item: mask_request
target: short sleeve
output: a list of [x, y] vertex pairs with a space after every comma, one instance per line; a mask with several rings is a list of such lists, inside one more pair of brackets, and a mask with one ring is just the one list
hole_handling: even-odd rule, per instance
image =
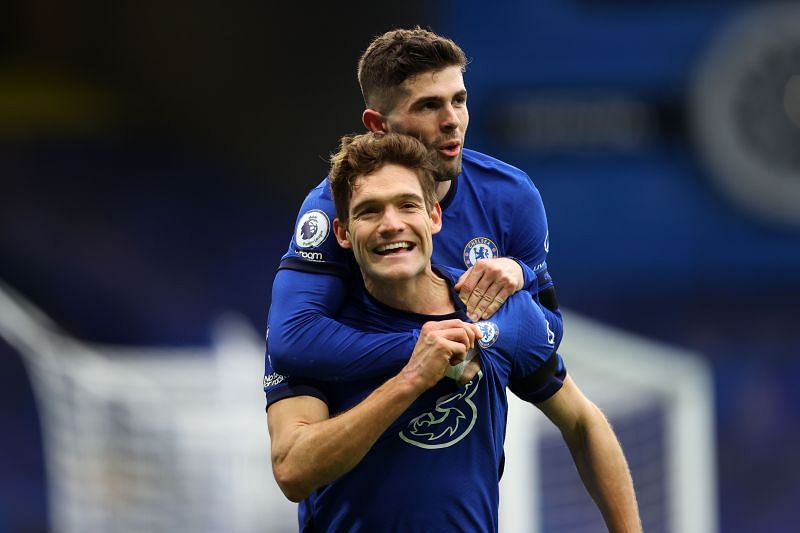
[[328, 400], [321, 386], [313, 380], [292, 377], [283, 375], [273, 370], [269, 359], [269, 354], [265, 358], [265, 370], [263, 382], [263, 388], [266, 398], [266, 407], [269, 408], [269, 406], [283, 399], [300, 396], [314, 396], [327, 404]]
[[521, 297], [513, 297], [518, 327], [517, 337], [518, 341], [512, 357], [512, 369], [508, 388], [520, 398], [531, 403], [537, 403], [547, 399], [560, 389], [566, 376], [566, 370], [563, 360], [555, 351], [555, 336], [538, 305], [525, 295]]

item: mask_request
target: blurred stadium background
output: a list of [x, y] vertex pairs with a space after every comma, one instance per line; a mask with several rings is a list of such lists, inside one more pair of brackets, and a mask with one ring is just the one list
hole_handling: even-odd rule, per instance
[[[501, 157], [529, 172], [545, 198], [551, 230], [550, 264], [563, 306], [616, 328], [702, 355], [713, 374], [719, 531], [794, 531], [800, 516], [800, 389], [796, 386], [800, 365], [800, 55], [800, 5], [796, 2], [623, 0], [459, 1], [278, 6], [246, 1], [180, 3], [14, 0], [0, 6], [0, 280], [31, 300], [71, 336], [96, 345], [128, 346], [164, 354], [167, 347], [201, 353], [218, 345], [219, 318], [234, 310], [262, 335], [272, 275], [286, 244], [301, 197], [325, 174], [325, 159], [343, 133], [360, 130], [361, 99], [355, 77], [355, 61], [372, 36], [392, 27], [421, 24], [456, 39], [472, 60], [466, 76], [472, 114], [467, 146]], [[19, 349], [0, 339], [0, 532], [32, 532], [49, 530], [41, 419]]]

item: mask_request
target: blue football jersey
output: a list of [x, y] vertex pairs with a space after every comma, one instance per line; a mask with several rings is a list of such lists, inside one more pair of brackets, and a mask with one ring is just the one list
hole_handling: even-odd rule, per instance
[[[535, 275], [526, 274], [526, 286], [534, 292], [550, 287], [553, 283], [547, 272], [547, 254], [549, 250], [549, 235], [546, 216], [541, 196], [529, 177], [519, 169], [479, 152], [463, 149], [462, 173], [452, 181], [452, 186], [440, 203], [443, 210], [443, 230], [434, 236], [433, 262], [454, 267], [470, 268], [480, 259], [496, 257], [512, 257], [524, 263]], [[337, 215], [326, 178], [307, 195], [296, 220], [295, 231], [287, 251], [282, 258], [280, 267], [314, 272], [359, 275], [351, 253], [339, 247], [332, 229], [332, 221]]]
[[[451, 379], [444, 379], [422, 395], [393, 423], [356, 467], [330, 484], [318, 489], [298, 506], [300, 531], [340, 531], [361, 532], [496, 531], [498, 526], [499, 483], [504, 461], [503, 448], [506, 426], [507, 388], [530, 403], [543, 401], [559, 391], [566, 373], [562, 360], [554, 351], [552, 335], [540, 309], [526, 293], [517, 293], [488, 321], [477, 322], [483, 336], [478, 342], [482, 371], [466, 386], [460, 389]], [[462, 271], [439, 267], [435, 270], [450, 283], [456, 312], [446, 316], [426, 316], [395, 310], [378, 302], [362, 289], [355, 291], [339, 317], [345, 323], [366, 331], [386, 332], [419, 329], [425, 321], [458, 318], [467, 321], [464, 307], [451, 287]], [[345, 382], [320, 381], [276, 374], [269, 367], [263, 383], [269, 405], [291, 396], [312, 395], [327, 403], [332, 417], [356, 405], [392, 375]]]

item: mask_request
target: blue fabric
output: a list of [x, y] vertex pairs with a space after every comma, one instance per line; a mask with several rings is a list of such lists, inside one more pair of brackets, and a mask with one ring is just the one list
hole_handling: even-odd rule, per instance
[[[542, 402], [560, 389], [564, 375], [563, 363], [554, 352], [541, 310], [527, 293], [521, 292], [512, 296], [490, 320], [477, 323], [484, 334], [479, 343], [482, 372], [464, 388], [458, 388], [453, 380], [445, 379], [419, 397], [390, 427], [355, 468], [332, 483], [317, 490], [299, 505], [300, 531], [405, 532], [438, 531], [497, 531], [500, 480], [507, 411], [506, 388], [513, 384], [514, 393], [529, 402]], [[374, 300], [363, 289], [355, 290], [339, 318], [348, 325], [372, 332], [387, 332], [417, 329], [426, 321], [460, 318], [466, 321], [465, 309], [452, 287], [462, 271], [440, 268], [436, 270], [449, 281], [456, 312], [445, 316], [420, 315], [394, 310]], [[348, 382], [327, 382], [275, 375], [268, 366], [269, 383], [264, 387], [269, 405], [291, 396], [309, 394], [326, 401], [332, 416], [347, 410], [360, 402], [393, 374]], [[543, 376], [536, 375], [553, 357], [558, 363]], [[536, 383], [536, 389], [525, 388], [525, 383]]]
[[[333, 320], [352, 285], [359, 283], [360, 274], [351, 253], [339, 247], [332, 229], [335, 209], [326, 178], [307, 195], [296, 220], [295, 230], [274, 282], [269, 324], [271, 334], [268, 349], [271, 365], [282, 373], [328, 380], [343, 380], [374, 376], [390, 370], [399, 370], [409, 357], [419, 333], [407, 333], [388, 336], [368, 335]], [[463, 171], [452, 183], [452, 187], [441, 203], [443, 210], [443, 230], [434, 236], [433, 262], [450, 266], [471, 266], [475, 260], [485, 257], [512, 257], [527, 266], [523, 270], [526, 285], [533, 293], [553, 285], [546, 262], [549, 240], [546, 215], [540, 194], [528, 176], [517, 168], [475, 151], [463, 149]], [[559, 343], [563, 329], [560, 313], [549, 312], [548, 319]]]

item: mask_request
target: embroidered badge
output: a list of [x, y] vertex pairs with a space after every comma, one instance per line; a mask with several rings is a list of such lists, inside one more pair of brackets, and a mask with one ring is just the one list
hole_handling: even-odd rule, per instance
[[497, 245], [490, 239], [486, 237], [476, 237], [469, 241], [466, 245], [463, 252], [463, 259], [467, 269], [473, 266], [480, 260], [493, 258], [499, 256]]
[[331, 224], [327, 214], [320, 210], [315, 210], [308, 211], [302, 215], [297, 224], [295, 235], [295, 241], [300, 248], [315, 248], [324, 242], [330, 232]]

